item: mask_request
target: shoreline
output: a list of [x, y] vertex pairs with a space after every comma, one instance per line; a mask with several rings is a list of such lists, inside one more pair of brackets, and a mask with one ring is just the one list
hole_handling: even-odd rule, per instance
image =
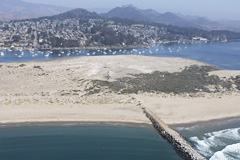
[[[224, 70], [226, 69], [222, 69], [218, 68], [215, 66], [211, 64], [201, 61], [193, 59], [186, 58], [182, 57], [161, 57], [149, 55], [136, 55], [132, 54], [134, 55], [102, 55], [86, 56], [69, 57], [62, 57], [54, 59], [48, 60], [32, 61], [15, 62], [0, 62], [0, 66], [2, 64], [14, 64], [31, 63], [35, 62], [38, 63], [53, 62], [69, 60], [82, 59], [80, 58], [91, 57], [100, 57], [98, 58], [102, 57], [115, 56], [115, 57], [128, 56], [145, 57], [159, 58], [166, 59], [181, 59], [189, 61], [187, 60], [189, 60], [193, 62], [200, 63], [204, 66], [211, 66], [215, 67], [220, 70]], [[238, 70], [225, 70], [228, 71], [240, 71]]]
[[198, 121], [186, 123], [172, 124], [168, 125], [172, 128], [176, 128], [180, 127], [187, 128], [198, 125], [203, 125], [209, 123], [216, 123], [221, 122], [219, 123], [229, 121], [239, 120], [240, 122], [240, 116], [235, 116], [237, 117], [230, 117], [215, 119], [210, 120]]
[[130, 126], [140, 127], [141, 126], [152, 126], [152, 124], [150, 123], [133, 122], [115, 121], [55, 121], [37, 122], [33, 121], [31, 122], [22, 122], [0, 123], [0, 129], [1, 127], [22, 126], [53, 126], [57, 125], [62, 126], [79, 126], [92, 125], [92, 126], [96, 125], [113, 126], [121, 127]]
[[[209, 104], [213, 107], [218, 107], [219, 102], [215, 101], [220, 99], [218, 96], [214, 97], [198, 97], [194, 98], [188, 97], [154, 97], [151, 95], [140, 95], [131, 97], [136, 101], [132, 103], [122, 104], [111, 103], [105, 104], [80, 104], [78, 105], [68, 104], [50, 105], [42, 104], [0, 105], [0, 125], [34, 123], [111, 123], [118, 124], [116, 123], [139, 124], [144, 124], [148, 125], [152, 123], [145, 117], [142, 111], [143, 107], [149, 109], [161, 119], [165, 123], [172, 128], [184, 126], [184, 127], [213, 122], [232, 120], [236, 119], [240, 119], [240, 113], [236, 109], [238, 103], [232, 103], [236, 105], [229, 109], [229, 113], [225, 114], [224, 108], [219, 109], [218, 113], [209, 114], [208, 112], [214, 112], [208, 110], [209, 105], [199, 109], [200, 104], [195, 108], [190, 107], [200, 101], [204, 104], [212, 101], [217, 104], [213, 105]], [[229, 102], [233, 100], [239, 101], [239, 95], [237, 94], [232, 99], [228, 99], [229, 97], [223, 96], [220, 100]], [[198, 116], [194, 115], [192, 110], [197, 109], [200, 115]], [[179, 103], [177, 108], [173, 102]], [[188, 110], [188, 112], [183, 112], [180, 110]], [[165, 107], [156, 107], [160, 105]], [[175, 113], [171, 111], [175, 109]], [[186, 106], [186, 102], [181, 101], [188, 101]], [[170, 111], [171, 115], [168, 115]], [[189, 114], [193, 114], [190, 117]], [[175, 106], [174, 108], [170, 106]], [[156, 101], [156, 99], [160, 100]], [[159, 102], [163, 103], [159, 104]], [[204, 115], [204, 117], [200, 116]]]
[[[6, 122], [0, 121], [0, 127], [5, 126], [13, 126], [38, 125], [53, 125], [57, 124], [62, 125], [94, 125], [94, 124], [98, 125], [102, 125], [125, 126], [142, 126], [140, 125], [152, 126], [152, 124], [151, 122], [147, 123], [148, 122], [127, 121], [122, 121], [116, 120], [116, 121], [90, 120], [70, 120], [66, 121], [62, 120], [58, 120], [54, 121], [50, 120], [38, 120], [40, 121], [33, 120], [29, 120], [27, 121], [10, 121]], [[215, 119], [200, 121], [191, 122], [175, 124], [166, 124], [172, 129], [180, 127], [186, 128], [191, 127], [197, 125], [202, 125], [206, 123], [213, 123], [231, 121], [236, 120], [240, 120], [240, 116], [236, 116], [238, 117], [229, 117], [225, 118]]]

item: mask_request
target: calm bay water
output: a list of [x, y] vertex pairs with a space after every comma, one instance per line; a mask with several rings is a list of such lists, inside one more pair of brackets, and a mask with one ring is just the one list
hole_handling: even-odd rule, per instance
[[58, 50], [50, 52], [51, 51], [31, 51], [33, 52], [25, 51], [18, 51], [10, 52], [6, 51], [1, 53], [0, 58], [0, 62], [14, 62], [37, 61], [43, 61], [52, 60], [56, 59], [69, 57], [88, 56], [93, 56], [116, 55], [143, 55], [148, 56], [171, 57], [179, 57], [191, 59], [200, 61], [208, 63], [216, 66], [221, 69], [232, 70], [240, 70], [240, 42], [234, 42], [222, 43], [207, 43], [185, 44], [170, 44], [160, 45], [148, 48], [143, 49], [115, 50], [107, 50], [109, 49], [101, 50]]
[[15, 126], [0, 126], [0, 160], [44, 160], [42, 159], [50, 160], [126, 160], [179, 160], [180, 158], [170, 144], [165, 141], [161, 137], [151, 126], [143, 125], [130, 125], [120, 124], [116, 125], [84, 124], [68, 124], [28, 125]]

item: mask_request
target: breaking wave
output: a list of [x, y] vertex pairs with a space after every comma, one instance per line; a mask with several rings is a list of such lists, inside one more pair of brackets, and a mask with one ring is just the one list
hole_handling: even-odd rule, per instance
[[228, 129], [215, 132], [207, 133], [202, 136], [195, 137], [191, 137], [190, 139], [193, 143], [197, 150], [202, 154], [211, 160], [225, 160], [223, 159], [232, 160], [239, 160], [240, 158], [240, 128], [235, 128], [231, 129]]
[[211, 160], [239, 160], [240, 158], [240, 143], [236, 143], [238, 144], [229, 145], [222, 150], [215, 153], [210, 159]]

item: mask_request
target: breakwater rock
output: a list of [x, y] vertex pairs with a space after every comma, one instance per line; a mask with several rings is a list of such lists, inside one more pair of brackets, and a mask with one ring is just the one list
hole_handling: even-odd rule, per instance
[[190, 143], [189, 143], [178, 133], [172, 129], [162, 121], [155, 115], [150, 111], [146, 109], [144, 109], [144, 112], [148, 118], [149, 118], [152, 123], [154, 128], [158, 131], [161, 136], [167, 140], [172, 144], [180, 156], [187, 160], [205, 160], [207, 159], [200, 154], [192, 147]]

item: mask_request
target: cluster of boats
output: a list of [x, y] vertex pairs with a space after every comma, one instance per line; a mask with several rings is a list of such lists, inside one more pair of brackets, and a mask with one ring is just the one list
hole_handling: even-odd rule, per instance
[[0, 57], [4, 57], [6, 55], [10, 53], [19, 58], [20, 58], [26, 55], [28, 57], [33, 57], [33, 58], [41, 55], [41, 57], [50, 57], [52, 54], [52, 57], [61, 57], [78, 56], [82, 55], [83, 56], [106, 55], [125, 54], [141, 55], [152, 54], [157, 54], [162, 52], [163, 51], [169, 53], [173, 53], [179, 52], [185, 49], [187, 49], [187, 46], [183, 47], [179, 46], [180, 47], [174, 47], [154, 46], [156, 47], [152, 47], [141, 49], [122, 49], [116, 50], [104, 48], [103, 49], [91, 50], [53, 50], [45, 51], [47, 50], [42, 51], [38, 50], [29, 50], [25, 51], [21, 50], [15, 51], [1, 51], [0, 53]]

